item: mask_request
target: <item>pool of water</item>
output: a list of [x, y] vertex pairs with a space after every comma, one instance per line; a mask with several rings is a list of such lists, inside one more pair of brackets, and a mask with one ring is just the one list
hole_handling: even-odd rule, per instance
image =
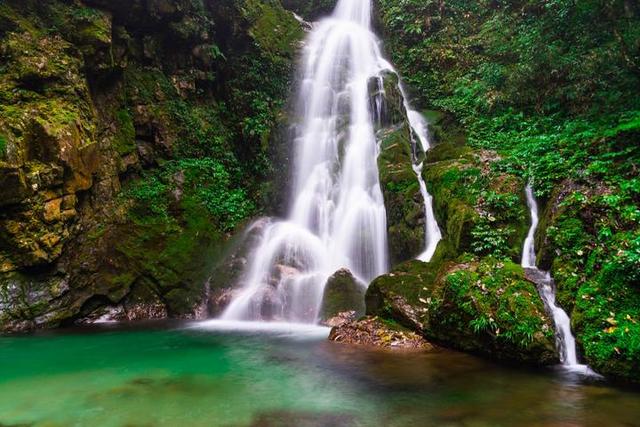
[[552, 370], [536, 372], [493, 364], [471, 356], [448, 351], [425, 353], [394, 353], [347, 346], [326, 341], [327, 330], [319, 328], [292, 328], [285, 325], [270, 331], [247, 327], [242, 329], [214, 322], [201, 324], [122, 326], [56, 331], [34, 335], [0, 337], [0, 426], [28, 425], [45, 426], [427, 426], [640, 426], [640, 393], [615, 388]]

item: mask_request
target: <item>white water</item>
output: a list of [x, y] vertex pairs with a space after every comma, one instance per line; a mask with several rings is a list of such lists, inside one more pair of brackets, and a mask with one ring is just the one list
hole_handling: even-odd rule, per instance
[[[432, 258], [442, 237], [441, 231], [437, 223], [434, 212], [432, 196], [428, 193], [425, 181], [422, 176], [424, 162], [418, 163], [418, 159], [414, 159], [413, 169], [416, 174], [420, 187], [421, 194], [423, 198], [425, 206], [425, 251], [416, 258], [424, 262], [429, 262]], [[411, 109], [408, 102], [408, 98], [400, 85], [401, 92], [405, 100], [405, 107], [412, 132], [412, 139], [417, 138], [423, 152], [426, 153], [431, 147], [428, 135], [428, 127], [426, 122], [421, 114]]]
[[326, 339], [329, 335], [331, 328], [311, 324], [289, 323], [281, 322], [239, 321], [209, 320], [210, 321], [199, 322], [192, 325], [188, 328], [224, 332], [265, 333], [281, 337], [310, 338]]
[[556, 304], [556, 291], [554, 282], [549, 272], [540, 271], [536, 266], [535, 235], [539, 221], [538, 206], [531, 185], [527, 185], [525, 191], [532, 222], [523, 248], [522, 265], [525, 269], [529, 270], [530, 274], [537, 284], [540, 295], [548, 311], [552, 315], [556, 329], [556, 341], [561, 362], [566, 369], [587, 375], [597, 375], [586, 365], [579, 364], [577, 354], [575, 338], [571, 330], [571, 322], [567, 313]]
[[[269, 224], [251, 258], [242, 289], [222, 315], [222, 320], [267, 321], [317, 323], [326, 280], [340, 268], [348, 268], [359, 281], [365, 284], [388, 270], [387, 228], [386, 214], [377, 165], [379, 151], [370, 103], [369, 83], [373, 79], [382, 79], [384, 73], [395, 72], [389, 62], [382, 56], [377, 38], [371, 30], [371, 0], [340, 0], [332, 16], [315, 25], [307, 41], [302, 71], [302, 82], [299, 94], [299, 111], [302, 121], [295, 138], [296, 154], [291, 206], [287, 220]], [[423, 145], [427, 144], [425, 123], [416, 118], [417, 113], [408, 111], [416, 124], [414, 130]], [[432, 240], [427, 239], [427, 251], [423, 257], [430, 259]]]
[[531, 221], [531, 225], [523, 247], [522, 264], [523, 268], [536, 268], [535, 238], [535, 234], [539, 223], [539, 215], [537, 203], [533, 193], [533, 189], [531, 185], [527, 185], [525, 189], [527, 204], [530, 211]]

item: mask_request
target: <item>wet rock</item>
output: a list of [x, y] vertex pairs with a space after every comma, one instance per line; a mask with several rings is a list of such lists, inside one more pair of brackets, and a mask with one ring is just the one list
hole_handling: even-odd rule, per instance
[[328, 319], [321, 324], [332, 328], [341, 326], [347, 323], [355, 321], [357, 318], [356, 311], [348, 311], [346, 312], [342, 312], [333, 317]]
[[383, 129], [378, 133], [378, 137], [381, 141], [381, 152], [378, 158], [378, 165], [380, 176], [380, 182], [384, 198], [387, 216], [388, 237], [390, 256], [393, 265], [409, 260], [419, 255], [424, 248], [424, 229], [425, 219], [424, 202], [421, 194], [418, 180], [412, 167], [413, 161], [411, 138], [409, 126], [406, 122], [397, 127]]
[[495, 152], [484, 150], [473, 150], [456, 142], [447, 141], [439, 144], [429, 150], [423, 170], [423, 175], [429, 191], [434, 200], [434, 212], [447, 244], [452, 254], [467, 252], [479, 255], [497, 254], [511, 258], [515, 262], [519, 262], [523, 243], [529, 227], [529, 222], [524, 195], [525, 184], [520, 177], [500, 171], [495, 165], [500, 159]]
[[383, 321], [376, 317], [368, 317], [357, 321], [353, 320], [344, 322], [333, 328], [330, 333], [329, 340], [342, 343], [394, 349], [432, 350], [436, 348], [420, 335], [393, 323]]
[[354, 312], [357, 317], [363, 315], [365, 311], [364, 297], [366, 289], [362, 283], [359, 283], [350, 271], [346, 269], [340, 269], [329, 278], [324, 289], [322, 307], [320, 315], [322, 319], [330, 319], [344, 312]]

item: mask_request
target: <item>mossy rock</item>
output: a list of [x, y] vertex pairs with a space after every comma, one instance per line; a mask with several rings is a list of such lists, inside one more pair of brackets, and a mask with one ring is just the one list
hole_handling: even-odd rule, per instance
[[[640, 291], [638, 287], [638, 270], [632, 261], [632, 253], [638, 250], [639, 228], [623, 221], [610, 221], [615, 212], [602, 197], [613, 191], [603, 182], [578, 182], [574, 180], [567, 180], [554, 187], [542, 213], [536, 243], [540, 249], [538, 257], [543, 268], [550, 268], [557, 287], [557, 302], [570, 314], [572, 326], [583, 361], [599, 373], [616, 380], [624, 382], [640, 383]], [[595, 228], [594, 224], [609, 224]]]
[[484, 355], [501, 360], [520, 362], [532, 365], [550, 365], [558, 362], [558, 357], [556, 353], [553, 323], [547, 314], [543, 303], [534, 284], [526, 280], [523, 269], [518, 265], [487, 258], [459, 264], [449, 264], [446, 269], [446, 273], [440, 276], [438, 285], [426, 307], [428, 311], [426, 333], [429, 338], [458, 349]]
[[326, 320], [330, 319], [341, 313], [354, 311], [357, 317], [364, 315], [365, 309], [364, 299], [365, 293], [365, 285], [359, 282], [348, 269], [340, 269], [328, 279], [324, 290], [322, 306], [320, 315], [321, 319]]
[[443, 231], [444, 239], [459, 253], [468, 252], [483, 256], [492, 255], [504, 257], [516, 261], [520, 259], [522, 246], [529, 227], [529, 222], [524, 195], [524, 183], [522, 179], [512, 174], [502, 172], [493, 165], [501, 159], [497, 153], [485, 150], [474, 150], [451, 141], [437, 145], [427, 153], [427, 162], [423, 169], [423, 175], [429, 191], [434, 200], [434, 211], [439, 224]]
[[553, 327], [534, 285], [525, 279], [523, 268], [515, 264], [506, 263], [489, 258], [480, 260], [471, 257], [450, 262], [436, 256], [435, 262], [427, 263], [413, 261], [400, 266], [387, 275], [378, 278], [370, 285], [366, 298], [368, 315], [375, 315], [396, 321], [407, 327], [420, 332], [431, 341], [450, 347], [500, 360], [520, 362], [532, 365], [549, 365], [557, 362]]
[[380, 132], [381, 144], [381, 152], [378, 158], [378, 164], [380, 175], [380, 179], [387, 215], [388, 236], [391, 261], [393, 265], [413, 258], [419, 255], [424, 248], [424, 229], [425, 219], [424, 204], [417, 177], [412, 168], [412, 160], [410, 136], [408, 125], [404, 124], [397, 128], [387, 129]]

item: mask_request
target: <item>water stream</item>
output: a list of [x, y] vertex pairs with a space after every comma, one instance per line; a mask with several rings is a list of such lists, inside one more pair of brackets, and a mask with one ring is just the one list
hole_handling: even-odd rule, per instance
[[523, 247], [522, 266], [526, 269], [528, 277], [536, 283], [547, 310], [552, 317], [556, 328], [556, 341], [560, 359], [564, 367], [569, 370], [589, 375], [596, 375], [588, 366], [580, 364], [577, 357], [576, 342], [571, 329], [570, 317], [556, 302], [556, 291], [555, 284], [549, 272], [538, 269], [536, 264], [535, 235], [539, 221], [539, 214], [537, 202], [531, 185], [527, 185], [525, 190], [527, 202], [531, 217], [531, 225]]
[[[222, 315], [223, 321], [258, 320], [310, 323], [317, 322], [327, 279], [340, 268], [347, 268], [363, 286], [389, 269], [386, 214], [377, 165], [379, 149], [375, 133], [374, 113], [370, 104], [370, 82], [396, 70], [381, 54], [379, 41], [371, 28], [372, 0], [340, 0], [332, 16], [316, 24], [307, 41], [301, 73], [301, 85], [298, 96], [298, 114], [301, 119], [294, 141], [296, 151], [292, 189], [292, 203], [286, 220], [273, 222], [266, 226], [260, 242], [254, 250], [239, 293]], [[423, 194], [427, 219], [425, 249], [420, 258], [426, 261], [430, 259], [441, 236], [421, 173], [421, 163], [414, 166]], [[424, 119], [404, 101], [410, 124], [425, 152], [429, 147]]]
[[[422, 175], [424, 165], [424, 161], [420, 161], [418, 155], [414, 160], [413, 170], [416, 174], [419, 184], [421, 193], [425, 206], [425, 251], [416, 258], [424, 262], [429, 262], [432, 258], [436, 250], [438, 244], [442, 237], [441, 231], [436, 221], [433, 205], [433, 198], [428, 192], [426, 184]], [[412, 110], [408, 102], [408, 98], [401, 84], [400, 86], [401, 92], [405, 100], [405, 106], [414, 141], [417, 138], [423, 153], [426, 153], [431, 147], [428, 131], [428, 126], [424, 118], [419, 112]]]

